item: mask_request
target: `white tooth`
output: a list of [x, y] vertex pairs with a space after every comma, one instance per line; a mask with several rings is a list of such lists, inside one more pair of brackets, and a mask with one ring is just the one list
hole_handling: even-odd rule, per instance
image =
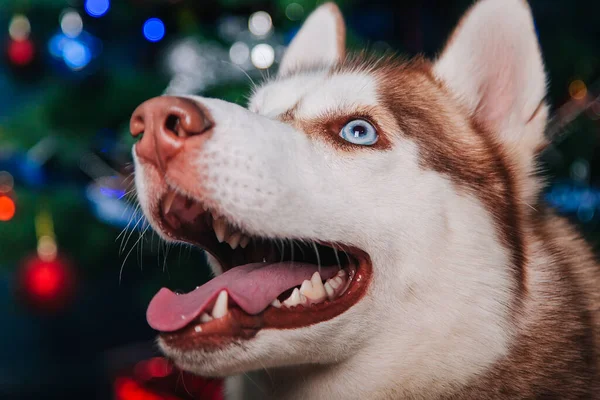
[[226, 290], [222, 290], [219, 294], [212, 311], [213, 318], [218, 319], [224, 316], [228, 313], [228, 294]]
[[236, 231], [229, 236], [228, 241], [229, 244], [232, 249], [236, 249], [238, 245], [240, 242], [241, 236], [241, 232], [237, 231]]
[[337, 276], [343, 278], [345, 278], [347, 274], [345, 270], [344, 269], [340, 269], [336, 275]]
[[174, 190], [172, 190], [164, 197], [163, 208], [164, 214], [168, 214], [169, 213], [172, 206], [174, 200], [177, 194]]
[[209, 322], [213, 320], [213, 317], [206, 313], [203, 313], [200, 318], [200, 321], [203, 323]]
[[321, 280], [320, 274], [317, 272], [315, 272], [312, 277], [310, 281], [308, 280], [303, 281], [299, 292], [307, 298], [311, 300], [311, 303], [319, 303], [326, 299], [326, 292]]
[[335, 277], [328, 280], [328, 281], [333, 289], [338, 289], [343, 283], [342, 278], [338, 276]]
[[304, 280], [300, 288], [300, 293], [304, 294], [311, 293], [313, 289], [313, 286], [310, 280]]
[[323, 284], [322, 279], [318, 271], [312, 275], [311, 280], [314, 289], [318, 294], [325, 295], [324, 285]]
[[270, 304], [274, 307], [277, 308], [281, 308], [282, 304], [278, 299], [276, 299]]
[[250, 241], [250, 237], [243, 235], [240, 241], [240, 245], [242, 248], [246, 248]]
[[218, 218], [213, 221], [213, 228], [215, 232], [217, 238], [219, 242], [223, 242], [225, 238], [227, 232], [227, 226], [226, 221], [222, 218]]
[[288, 299], [283, 302], [283, 306], [284, 305], [289, 308], [290, 307], [306, 303], [306, 297], [302, 294], [300, 293], [298, 288], [295, 288], [294, 290]]
[[331, 301], [335, 299], [335, 291], [330, 284], [330, 283], [328, 280], [324, 285], [324, 289], [327, 295], [327, 298]]
[[202, 327], [200, 325], [196, 325], [194, 329], [196, 333], [198, 333], [202, 332]]

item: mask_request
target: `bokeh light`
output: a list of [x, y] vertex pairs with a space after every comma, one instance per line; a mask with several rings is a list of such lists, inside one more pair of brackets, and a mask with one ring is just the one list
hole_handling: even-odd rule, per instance
[[46, 235], [40, 237], [38, 241], [37, 252], [39, 258], [43, 261], [49, 262], [54, 261], [57, 257], [57, 247], [56, 242], [53, 237]]
[[143, 30], [144, 37], [151, 42], [157, 42], [163, 39], [165, 35], [165, 26], [162, 20], [158, 18], [150, 18], [144, 23]]
[[84, 8], [89, 15], [93, 17], [100, 17], [104, 15], [109, 11], [110, 7], [110, 0], [86, 0]]
[[24, 40], [28, 38], [31, 32], [31, 26], [29, 20], [26, 16], [18, 14], [14, 16], [11, 20], [9, 24], [9, 34], [12, 39], [19, 41]]
[[9, 172], [5, 171], [0, 171], [0, 194], [2, 193], [6, 193], [11, 192], [14, 186], [14, 181], [13, 177]]
[[62, 53], [64, 61], [67, 66], [73, 70], [77, 71], [82, 69], [86, 67], [90, 62], [92, 58], [91, 52], [89, 48], [85, 43], [75, 40], [68, 40], [64, 45]]
[[587, 95], [587, 88], [585, 83], [581, 80], [575, 80], [570, 83], [569, 88], [569, 93], [572, 98], [576, 100], [580, 100], [584, 99]]
[[256, 36], [261, 37], [267, 35], [271, 31], [272, 27], [272, 18], [267, 12], [259, 11], [252, 14], [249, 19], [248, 26], [250, 32]]
[[586, 159], [580, 158], [573, 162], [570, 168], [570, 172], [571, 178], [575, 181], [584, 182], [589, 179], [590, 171], [590, 167], [589, 163]]
[[303, 6], [297, 3], [291, 3], [286, 7], [285, 12], [285, 14], [288, 19], [292, 21], [297, 21], [301, 19], [304, 15], [304, 10]]
[[83, 29], [83, 21], [81, 17], [77, 11], [69, 9], [64, 11], [60, 19], [60, 24], [62, 32], [68, 37], [75, 38], [80, 35]]
[[30, 64], [33, 60], [35, 56], [35, 47], [32, 41], [28, 39], [22, 40], [14, 40], [9, 42], [7, 50], [9, 61], [15, 65], [20, 66], [24, 66]]
[[229, 53], [230, 58], [232, 62], [236, 64], [241, 65], [245, 64], [249, 60], [250, 54], [250, 50], [247, 44], [243, 42], [235, 42], [231, 47]]
[[260, 69], [264, 69], [268, 68], [273, 64], [275, 57], [275, 53], [273, 47], [268, 44], [258, 44], [252, 49], [251, 54], [251, 58], [252, 64], [256, 67]]
[[10, 221], [14, 216], [16, 211], [16, 207], [13, 199], [7, 196], [0, 196], [0, 221], [5, 221], [3, 222]]

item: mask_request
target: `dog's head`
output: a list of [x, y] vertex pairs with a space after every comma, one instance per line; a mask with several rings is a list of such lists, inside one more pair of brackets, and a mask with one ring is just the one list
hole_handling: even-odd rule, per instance
[[[166, 240], [191, 243], [206, 249], [216, 278], [187, 295], [176, 295], [163, 288], [149, 306], [148, 321], [161, 332], [160, 345], [181, 367], [206, 375], [221, 376], [255, 369], [304, 364], [354, 365], [355, 371], [377, 383], [381, 375], [392, 374], [414, 384], [426, 376], [454, 382], [463, 381], [504, 354], [510, 341], [510, 315], [527, 283], [522, 267], [526, 258], [522, 222], [528, 202], [534, 202], [538, 191], [532, 176], [534, 155], [544, 144], [543, 131], [547, 116], [544, 71], [530, 11], [524, 0], [482, 0], [467, 14], [435, 62], [418, 58], [410, 61], [345, 54], [345, 27], [339, 9], [333, 4], [322, 5], [308, 19], [285, 53], [278, 75], [255, 90], [246, 109], [223, 101], [198, 97], [159, 97], [142, 104], [132, 117], [132, 134], [142, 137], [134, 148], [137, 189], [141, 205], [155, 230]], [[379, 365], [384, 369], [370, 370], [368, 365]]]

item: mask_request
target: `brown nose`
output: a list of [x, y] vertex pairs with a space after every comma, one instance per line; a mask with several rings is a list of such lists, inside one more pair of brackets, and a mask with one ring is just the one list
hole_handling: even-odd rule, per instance
[[130, 123], [130, 129], [132, 136], [137, 137], [142, 136], [140, 140], [136, 145], [136, 152], [138, 156], [153, 164], [164, 172], [169, 160], [179, 153], [183, 147], [186, 140], [190, 137], [203, 134], [209, 131], [213, 125], [205, 111], [195, 102], [185, 98], [166, 96], [161, 96], [149, 100], [140, 105], [133, 113]]

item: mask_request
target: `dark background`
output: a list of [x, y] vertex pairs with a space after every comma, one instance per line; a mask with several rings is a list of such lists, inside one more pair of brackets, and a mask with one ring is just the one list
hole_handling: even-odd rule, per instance
[[[197, 93], [243, 103], [250, 87], [245, 72], [254, 80], [275, 72], [282, 52], [308, 13], [318, 4], [315, 0], [144, 1], [140, 0], [0, 0], [0, 269], [0, 398], [44, 399], [174, 399], [210, 397], [211, 382], [199, 382], [170, 369], [156, 357], [152, 331], [145, 323], [145, 306], [161, 286], [188, 291], [209, 277], [201, 253], [191, 248], [167, 247], [150, 231], [138, 212], [131, 189], [131, 140], [127, 132], [129, 115], [140, 102], [163, 93]], [[600, 1], [530, 0], [549, 76], [549, 99], [554, 115], [547, 132], [556, 142], [542, 156], [543, 173], [550, 179], [542, 199], [573, 219], [595, 246], [598, 242], [600, 158], [596, 157], [600, 127]], [[434, 57], [471, 0], [382, 1], [340, 0], [348, 25], [350, 48], [369, 47], [375, 51], [396, 50], [410, 55], [421, 53]], [[273, 19], [269, 32], [248, 32], [249, 17], [262, 10]], [[257, 14], [256, 26], [265, 21], [265, 14]]]

